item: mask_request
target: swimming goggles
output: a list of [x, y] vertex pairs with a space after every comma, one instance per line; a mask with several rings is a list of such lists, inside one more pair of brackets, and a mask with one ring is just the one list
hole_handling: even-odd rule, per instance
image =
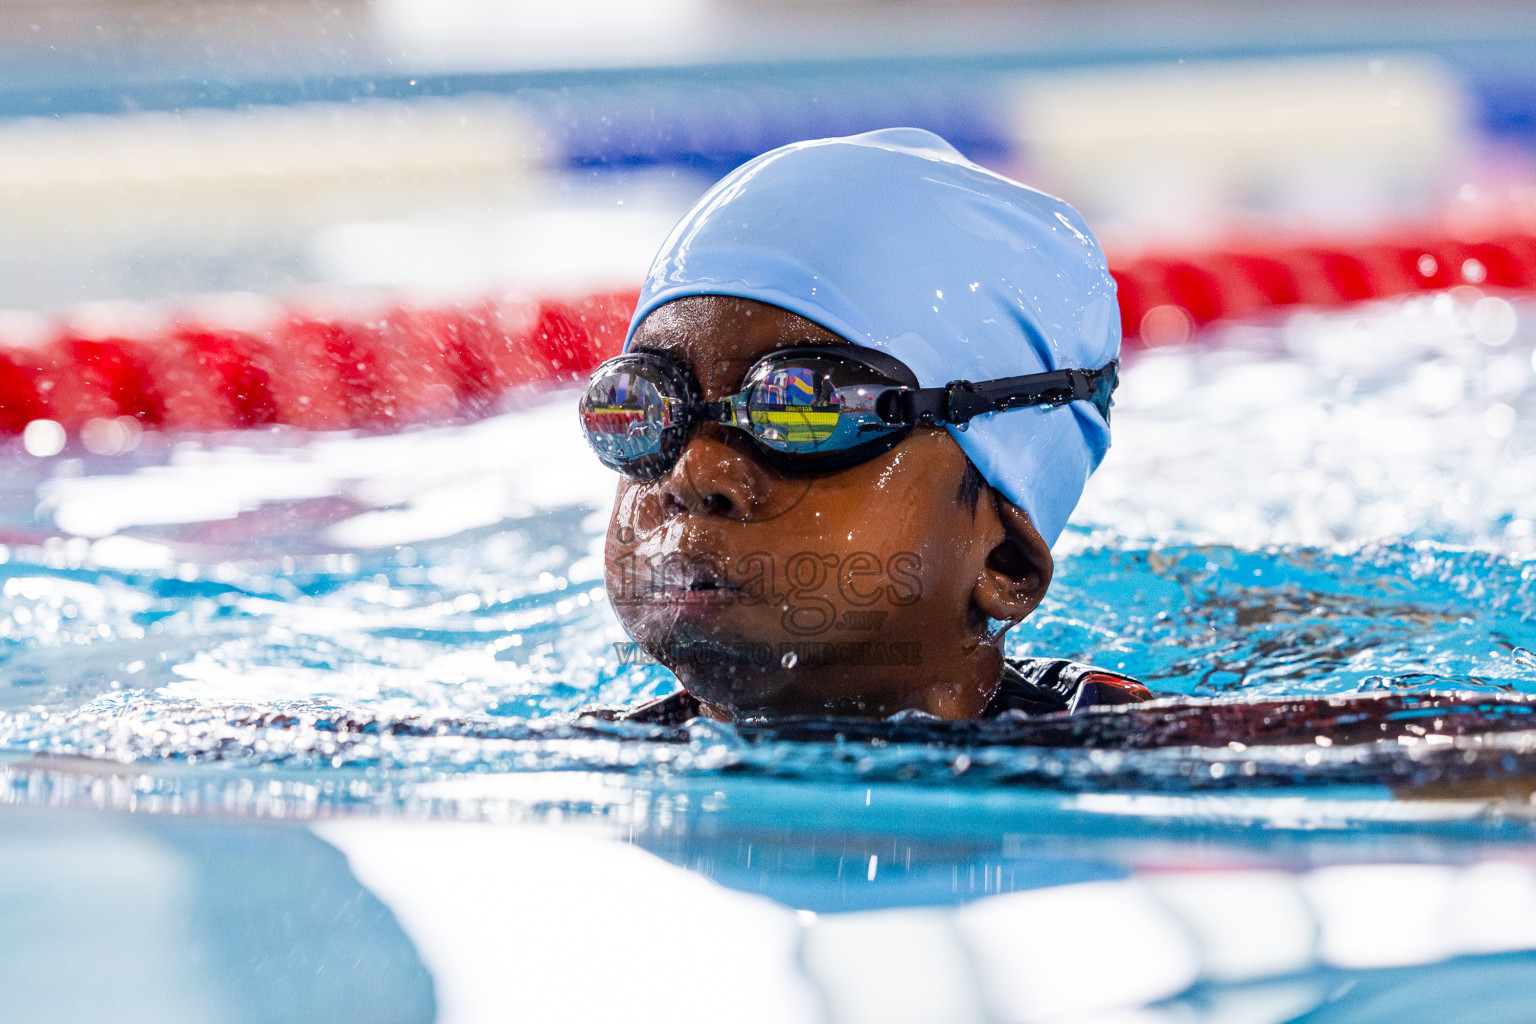
[[740, 392], [715, 401], [705, 401], [689, 366], [669, 354], [633, 352], [606, 361], [595, 370], [580, 403], [580, 419], [589, 443], [605, 466], [639, 479], [658, 479], [675, 465], [693, 429], [700, 423], [716, 423], [748, 433], [766, 463], [785, 473], [815, 473], [843, 468], [872, 458], [894, 447], [917, 426], [952, 425], [962, 430], [977, 415], [1029, 406], [1088, 401], [1108, 420], [1112, 393], [1117, 383], [1117, 360], [1093, 370], [1067, 369], [980, 382], [956, 381], [944, 387], [922, 388], [909, 368], [884, 352], [850, 346], [804, 345], [775, 350], [756, 362], [745, 375]]

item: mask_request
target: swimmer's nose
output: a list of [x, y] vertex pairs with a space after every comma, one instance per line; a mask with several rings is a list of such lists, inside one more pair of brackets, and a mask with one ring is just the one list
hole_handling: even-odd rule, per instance
[[767, 497], [766, 490], [772, 484], [762, 469], [750, 456], [733, 449], [723, 441], [701, 434], [690, 440], [671, 472], [660, 481], [663, 498], [668, 504], [694, 514], [711, 514], [733, 519], [750, 519]]

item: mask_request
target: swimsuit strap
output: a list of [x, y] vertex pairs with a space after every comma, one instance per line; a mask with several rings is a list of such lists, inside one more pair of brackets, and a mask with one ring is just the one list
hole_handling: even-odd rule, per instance
[[1011, 710], [1035, 715], [1064, 711], [1075, 713], [1088, 707], [1137, 703], [1151, 699], [1151, 692], [1138, 681], [1124, 674], [1061, 658], [1035, 658], [1006, 659], [998, 689], [989, 702], [981, 717], [992, 718]]
[[702, 712], [698, 699], [683, 689], [668, 695], [653, 699], [630, 709], [620, 710], [613, 716], [615, 720], [665, 726], [676, 726], [701, 716]]

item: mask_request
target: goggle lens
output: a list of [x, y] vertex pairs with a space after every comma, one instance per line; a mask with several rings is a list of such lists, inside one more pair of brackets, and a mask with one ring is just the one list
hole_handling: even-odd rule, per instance
[[762, 447], [788, 455], [809, 457], [842, 455], [887, 435], [906, 433], [907, 427], [885, 423], [875, 411], [879, 396], [900, 385], [860, 363], [832, 356], [806, 356], [766, 363], [748, 377], [744, 394], [748, 429]]
[[830, 377], [813, 366], [791, 365], [774, 367], [747, 391], [747, 408], [751, 432], [759, 441], [777, 450], [796, 453], [813, 451], [827, 442], [836, 433], [842, 402]]
[[683, 407], [689, 399], [687, 384], [656, 362], [639, 359], [619, 359], [606, 364], [591, 381], [580, 403], [580, 419], [589, 442], [601, 461], [612, 469], [638, 476], [655, 476], [669, 467], [682, 444], [686, 430]]

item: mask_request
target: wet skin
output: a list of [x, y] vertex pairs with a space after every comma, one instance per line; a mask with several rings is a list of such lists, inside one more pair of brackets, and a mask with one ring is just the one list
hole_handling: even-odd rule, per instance
[[[715, 718], [829, 714], [883, 716], [913, 708], [951, 719], [973, 717], [984, 708], [1000, 677], [1002, 633], [1038, 607], [1054, 568], [1048, 548], [1024, 513], [983, 486], [974, 505], [961, 494], [968, 461], [945, 429], [919, 427], [892, 450], [866, 462], [820, 476], [787, 476], [764, 464], [746, 433], [707, 423], [696, 429], [671, 472], [652, 482], [621, 478], [606, 543], [606, 585], [623, 625], [647, 652], [670, 668]], [[771, 351], [793, 345], [843, 343], [841, 338], [805, 318], [768, 304], [717, 296], [684, 298], [656, 309], [637, 330], [633, 349], [670, 353], [691, 367], [708, 401], [736, 393], [749, 366]]]

